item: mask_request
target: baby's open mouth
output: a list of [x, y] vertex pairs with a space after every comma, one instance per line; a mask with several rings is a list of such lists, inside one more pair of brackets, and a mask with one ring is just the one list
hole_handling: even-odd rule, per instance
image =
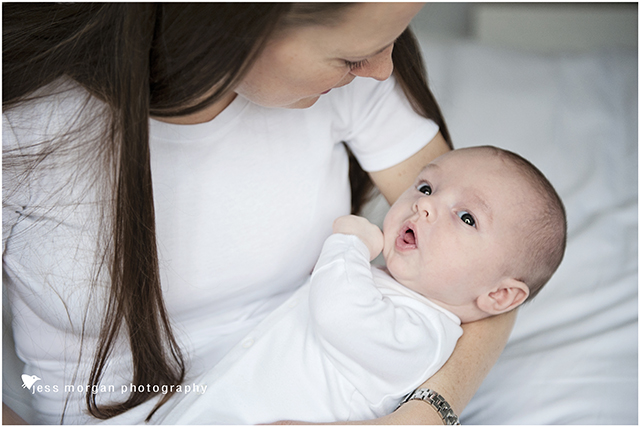
[[415, 249], [417, 246], [416, 236], [414, 230], [408, 225], [403, 228], [399, 234], [398, 238], [396, 240], [396, 247], [401, 250]]
[[405, 243], [412, 245], [415, 245], [415, 235], [413, 230], [409, 228], [410, 229], [406, 229], [403, 235], [403, 239]]

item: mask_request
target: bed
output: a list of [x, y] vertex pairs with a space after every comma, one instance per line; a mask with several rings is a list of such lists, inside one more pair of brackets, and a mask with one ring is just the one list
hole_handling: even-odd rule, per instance
[[[461, 417], [462, 424], [638, 424], [638, 418], [638, 267], [638, 216], [637, 51], [610, 50], [571, 55], [557, 54], [548, 55], [530, 54], [461, 42], [433, 43], [423, 38], [422, 44], [432, 86], [444, 112], [456, 147], [491, 144], [517, 152], [535, 163], [554, 184], [564, 200], [568, 214], [568, 248], [562, 265], [547, 287], [534, 301], [522, 308], [506, 349]], [[3, 400], [28, 419], [28, 407], [21, 405], [20, 368], [11, 349], [10, 335], [4, 333]], [[385, 213], [385, 203], [378, 199], [368, 206], [368, 215], [376, 221]]]
[[461, 416], [462, 424], [638, 424], [638, 209], [638, 59], [636, 50], [611, 49], [575, 54], [536, 54], [463, 42], [434, 43], [420, 36], [432, 88], [440, 103], [456, 147], [491, 144], [517, 152], [537, 165], [555, 186], [564, 201], [568, 217], [568, 244], [565, 257], [558, 271], [538, 297], [520, 310], [515, 328], [501, 357]]

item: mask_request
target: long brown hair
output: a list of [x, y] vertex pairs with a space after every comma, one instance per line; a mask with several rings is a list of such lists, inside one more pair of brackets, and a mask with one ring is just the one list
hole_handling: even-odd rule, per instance
[[[113, 178], [109, 267], [111, 286], [89, 382], [91, 386], [99, 385], [121, 329], [127, 334], [132, 355], [134, 384], [180, 384], [185, 378], [185, 364], [164, 305], [158, 268], [150, 161], [148, 120], [150, 116], [174, 116], [191, 114], [215, 102], [240, 80], [277, 26], [286, 18], [291, 22], [330, 23], [350, 4], [242, 3], [195, 4], [49, 3], [3, 3], [3, 109], [11, 108], [29, 98], [31, 93], [63, 76], [71, 77], [109, 106], [110, 131], [104, 137]], [[417, 111], [436, 122], [448, 142], [449, 137], [439, 109], [428, 87], [419, 49], [412, 33], [408, 30], [397, 40], [393, 55], [396, 76]], [[150, 399], [155, 393], [131, 393], [123, 403], [97, 404], [94, 393], [86, 392], [88, 411], [97, 418], [106, 419], [122, 413]], [[370, 193], [373, 184], [351, 155], [352, 209], [357, 212]], [[163, 397], [149, 417], [172, 396], [168, 394]]]

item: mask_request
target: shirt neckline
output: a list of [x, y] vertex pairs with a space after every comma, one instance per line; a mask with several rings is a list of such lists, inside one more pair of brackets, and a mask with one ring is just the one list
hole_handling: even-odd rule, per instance
[[240, 95], [237, 95], [233, 101], [219, 114], [213, 119], [208, 122], [190, 125], [166, 123], [152, 118], [149, 119], [149, 124], [150, 138], [156, 139], [169, 140], [180, 142], [186, 142], [210, 138], [214, 134], [222, 132], [233, 124], [234, 120], [236, 120], [250, 103], [248, 100]]

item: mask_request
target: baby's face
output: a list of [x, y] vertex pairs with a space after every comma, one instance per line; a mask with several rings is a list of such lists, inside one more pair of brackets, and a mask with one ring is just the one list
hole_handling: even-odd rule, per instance
[[464, 150], [450, 152], [438, 158], [422, 171], [413, 186], [403, 193], [387, 214], [384, 223], [384, 255], [389, 272], [403, 285], [429, 298], [453, 307], [467, 304], [489, 290], [512, 270], [510, 261], [522, 239], [522, 231], [527, 221], [522, 221], [527, 215], [527, 202], [534, 194], [519, 176], [497, 156], [481, 152]]

